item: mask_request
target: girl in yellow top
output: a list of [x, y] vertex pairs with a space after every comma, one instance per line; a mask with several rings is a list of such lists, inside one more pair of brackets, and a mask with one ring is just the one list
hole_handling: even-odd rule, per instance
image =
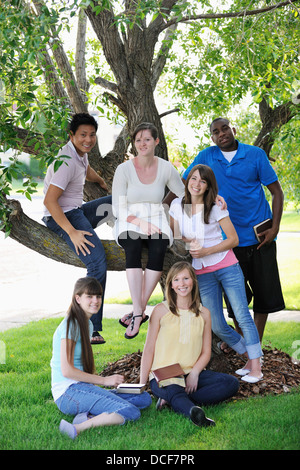
[[[194, 271], [190, 263], [181, 261], [174, 264], [169, 271], [166, 281], [166, 300], [155, 307], [151, 316], [145, 345], [142, 357], [141, 366], [140, 383], [146, 383], [149, 377], [151, 390], [155, 396], [159, 398], [158, 405], [168, 403], [174, 411], [183, 414], [188, 417], [198, 426], [204, 426], [215, 425], [214, 421], [207, 418], [200, 406], [215, 404], [225, 400], [235, 395], [239, 387], [239, 382], [235, 377], [205, 369], [211, 357], [211, 322], [209, 310], [201, 305], [197, 281]], [[184, 380], [176, 378], [168, 380], [158, 384], [152, 374], [153, 370], [170, 365], [179, 363], [184, 371]]]

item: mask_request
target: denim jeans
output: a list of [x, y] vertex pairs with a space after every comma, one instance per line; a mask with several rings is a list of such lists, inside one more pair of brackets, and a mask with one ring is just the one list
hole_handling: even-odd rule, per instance
[[[259, 358], [262, 354], [258, 332], [250, 313], [248, 307], [243, 273], [238, 263], [231, 266], [209, 273], [198, 275], [197, 276], [201, 299], [204, 306], [210, 310], [213, 332], [239, 354], [243, 354], [247, 351], [249, 359]], [[233, 329], [227, 323], [223, 311], [223, 289], [228, 298], [233, 309], [236, 318], [243, 333], [243, 338]]]
[[146, 392], [139, 394], [120, 394], [113, 390], [108, 390], [95, 385], [83, 382], [78, 382], [70, 386], [55, 402], [61, 412], [65, 414], [75, 415], [85, 412], [95, 416], [105, 412], [110, 413], [119, 413], [124, 419], [124, 423], [128, 420], [138, 420], [141, 414], [139, 410], [150, 406], [152, 400], [150, 395]]
[[[87, 268], [87, 276], [96, 278], [101, 283], [103, 290], [103, 295], [102, 304], [99, 312], [91, 317], [92, 322], [94, 327], [94, 331], [102, 331], [102, 320], [107, 266], [105, 252], [100, 239], [94, 230], [99, 225], [110, 219], [112, 215], [111, 196], [106, 196], [83, 204], [80, 208], [66, 212], [65, 215], [74, 228], [78, 230], [88, 231], [93, 234], [91, 237], [86, 235], [86, 238], [92, 242], [96, 247], [90, 247], [90, 253], [85, 256], [80, 252], [78, 256]], [[42, 218], [47, 227], [64, 239], [71, 249], [76, 253], [74, 245], [69, 236], [54, 220], [51, 216]]]
[[199, 374], [198, 387], [196, 391], [190, 394], [185, 393], [185, 388], [176, 384], [163, 387], [159, 387], [155, 379], [150, 380], [150, 386], [153, 393], [156, 397], [165, 399], [170, 405], [174, 411], [189, 417], [189, 413], [191, 408], [196, 405], [200, 406], [217, 404], [235, 395], [239, 388], [239, 382], [236, 377], [223, 373], [216, 372], [209, 370], [204, 370]]

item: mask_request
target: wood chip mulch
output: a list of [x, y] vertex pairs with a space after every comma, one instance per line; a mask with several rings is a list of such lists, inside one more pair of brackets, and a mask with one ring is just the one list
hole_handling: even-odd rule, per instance
[[[262, 369], [264, 376], [262, 380], [255, 384], [248, 384], [240, 380], [240, 387], [236, 396], [232, 399], [243, 399], [254, 396], [273, 394], [275, 395], [289, 392], [300, 385], [300, 365], [286, 353], [270, 346], [263, 349], [264, 357]], [[140, 364], [142, 353], [139, 349], [138, 351], [124, 356], [120, 359], [113, 363], [109, 363], [105, 369], [101, 372], [102, 377], [114, 374], [120, 374], [124, 376], [124, 382], [131, 383], [139, 383]], [[222, 353], [214, 355], [208, 366], [209, 369], [234, 375], [234, 371], [244, 366], [245, 361], [232, 350], [228, 353]], [[145, 389], [150, 392], [149, 383]]]

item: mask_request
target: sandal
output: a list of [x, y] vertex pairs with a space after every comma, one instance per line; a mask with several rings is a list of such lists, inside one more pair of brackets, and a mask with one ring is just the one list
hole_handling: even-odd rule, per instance
[[94, 331], [92, 334], [92, 336], [91, 341], [90, 341], [92, 345], [104, 344], [106, 342], [102, 336], [100, 335], [98, 331]]
[[119, 323], [124, 327], [126, 328], [128, 327], [130, 323], [128, 324], [124, 323], [127, 321], [132, 319], [133, 313], [133, 312], [130, 313], [129, 314], [125, 316], [124, 321], [121, 319], [123, 318], [119, 319]]
[[[143, 317], [143, 315], [141, 314], [139, 315], [133, 315], [132, 318], [130, 326], [130, 330], [133, 331], [134, 327], [135, 318], [139, 317]], [[136, 337], [139, 333], [139, 329], [135, 334], [131, 336], [127, 335], [126, 331], [125, 334], [126, 335], [124, 335], [126, 339], [132, 339]], [[140, 324], [141, 326], [142, 322], [142, 320]]]
[[[133, 316], [133, 312], [129, 313], [125, 318], [123, 322], [122, 319], [119, 319], [119, 323], [124, 327], [127, 328], [130, 324], [131, 323], [127, 324], [126, 325], [125, 321], [130, 320], [131, 320]], [[149, 318], [149, 316], [147, 315], [145, 315], [142, 320], [141, 323], [141, 324], [146, 322]]]

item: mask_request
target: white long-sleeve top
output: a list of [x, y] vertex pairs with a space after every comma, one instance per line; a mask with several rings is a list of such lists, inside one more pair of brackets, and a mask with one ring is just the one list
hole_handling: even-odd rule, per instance
[[127, 231], [132, 231], [143, 234], [139, 227], [127, 221], [128, 215], [133, 215], [151, 223], [159, 227], [164, 234], [169, 238], [171, 245], [173, 241], [173, 236], [162, 202], [164, 198], [166, 187], [180, 198], [184, 195], [184, 186], [178, 172], [170, 162], [158, 157], [154, 157], [158, 159], [157, 175], [153, 183], [149, 184], [145, 184], [141, 182], [138, 176], [134, 165], [133, 160], [126, 161], [118, 166], [115, 172], [112, 188], [112, 201], [113, 213], [116, 219], [113, 231], [116, 242], [120, 234]]

